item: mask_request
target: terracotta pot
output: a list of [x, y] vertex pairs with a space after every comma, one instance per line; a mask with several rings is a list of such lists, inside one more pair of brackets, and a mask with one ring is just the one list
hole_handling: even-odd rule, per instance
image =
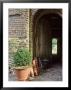
[[30, 72], [30, 69], [28, 68], [24, 69], [18, 69], [14, 70], [16, 71], [17, 80], [21, 81], [25, 81], [28, 80]]

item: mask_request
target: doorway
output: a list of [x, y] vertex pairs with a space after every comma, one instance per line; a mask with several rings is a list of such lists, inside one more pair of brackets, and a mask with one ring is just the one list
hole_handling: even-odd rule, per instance
[[[53, 63], [56, 62], [62, 62], [62, 17], [56, 12], [58, 11], [52, 10], [39, 10], [42, 12], [38, 12], [36, 13], [40, 13], [36, 15], [36, 18], [34, 24], [33, 22], [34, 26], [33, 24], [33, 31], [34, 29], [33, 34], [33, 57], [39, 57], [45, 59], [45, 58]], [[54, 40], [55, 42], [52, 41]], [[58, 41], [55, 41], [56, 40]], [[54, 53], [55, 52], [57, 53]]]

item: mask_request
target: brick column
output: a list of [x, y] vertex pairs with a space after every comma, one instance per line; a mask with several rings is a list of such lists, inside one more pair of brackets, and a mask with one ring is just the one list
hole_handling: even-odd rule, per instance
[[32, 33], [33, 35], [32, 28], [32, 13], [30, 8], [29, 11], [29, 50], [31, 53], [33, 57], [33, 41], [32, 38], [33, 40]]

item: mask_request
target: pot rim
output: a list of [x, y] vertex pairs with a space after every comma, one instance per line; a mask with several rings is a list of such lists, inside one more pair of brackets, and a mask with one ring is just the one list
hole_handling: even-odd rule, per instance
[[17, 70], [18, 69], [25, 69], [33, 66], [31, 65], [29, 66], [18, 66], [12, 68]]

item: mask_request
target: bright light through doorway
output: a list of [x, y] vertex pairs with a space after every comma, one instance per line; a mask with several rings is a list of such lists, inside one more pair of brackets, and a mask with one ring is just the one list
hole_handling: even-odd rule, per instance
[[53, 38], [52, 41], [52, 54], [57, 54], [57, 38]]

